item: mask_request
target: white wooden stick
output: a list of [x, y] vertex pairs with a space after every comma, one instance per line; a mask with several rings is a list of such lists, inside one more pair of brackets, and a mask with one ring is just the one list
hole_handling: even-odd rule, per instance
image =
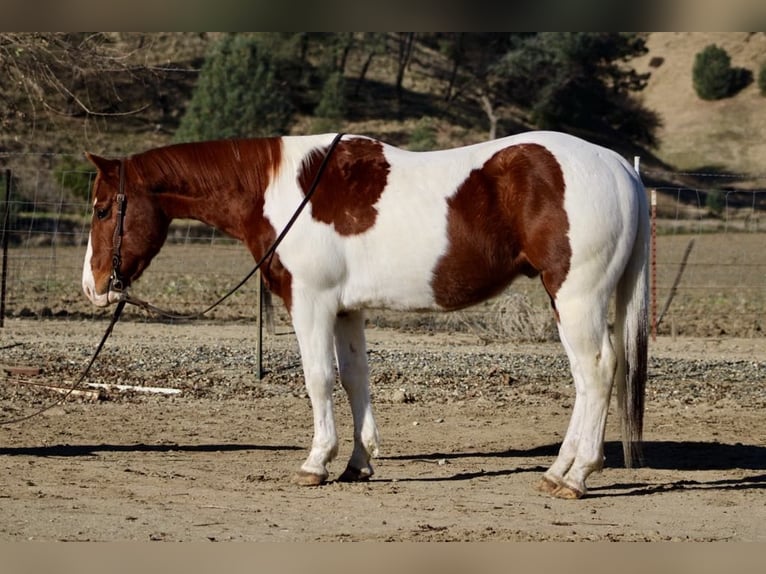
[[160, 387], [142, 386], [119, 384], [87, 383], [87, 387], [110, 390], [129, 391], [173, 395], [179, 394], [183, 393], [181, 389]]

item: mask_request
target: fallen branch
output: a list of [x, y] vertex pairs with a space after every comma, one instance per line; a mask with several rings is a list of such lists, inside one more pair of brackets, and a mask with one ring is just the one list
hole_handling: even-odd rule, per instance
[[182, 393], [182, 389], [160, 387], [142, 386], [135, 385], [117, 384], [91, 383], [87, 383], [87, 387], [99, 389], [125, 391], [131, 391], [147, 393], [170, 395], [177, 395]]
[[99, 390], [77, 389], [73, 389], [69, 386], [56, 385], [22, 379], [15, 379], [7, 378], [5, 382], [21, 385], [33, 386], [42, 389], [70, 396], [82, 398], [89, 401], [98, 401], [104, 398], [103, 393]]
[[[115, 391], [124, 392], [129, 391], [155, 394], [172, 395], [181, 395], [182, 389], [121, 384], [89, 383], [85, 384], [86, 389], [73, 389], [70, 387], [29, 380], [23, 378], [15, 379], [9, 377], [4, 380], [11, 383], [34, 386], [62, 393], [67, 393], [71, 391], [71, 396], [78, 396], [87, 398], [100, 399], [104, 398], [103, 391]], [[8, 367], [2, 366], [0, 369], [10, 374], [25, 376], [35, 375], [40, 373], [40, 369], [35, 367]]]

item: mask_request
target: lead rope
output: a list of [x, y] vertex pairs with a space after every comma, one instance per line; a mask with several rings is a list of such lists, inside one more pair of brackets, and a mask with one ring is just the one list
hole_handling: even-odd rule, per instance
[[[333, 151], [344, 134], [339, 132], [333, 140], [315, 176], [311, 186], [296, 210], [276, 239], [250, 272], [235, 286], [217, 301], [201, 312], [186, 315], [178, 314], [161, 309], [143, 300], [133, 297], [126, 291], [122, 291], [111, 320], [91, 359], [77, 380], [62, 397], [30, 414], [22, 417], [0, 421], [0, 426], [14, 424], [25, 421], [41, 414], [64, 402], [71, 394], [81, 386], [118, 320], [126, 304], [129, 303], [154, 313], [176, 320], [191, 320], [201, 317], [223, 302], [246, 283], [275, 251], [298, 218], [316, 190], [319, 181]], [[122, 198], [118, 205], [119, 212], [118, 216], [119, 220], [115, 232], [113, 263], [113, 281], [121, 285], [121, 278], [119, 274], [119, 265], [121, 261], [120, 251], [124, 213], [125, 196], [123, 188], [124, 184], [123, 170], [121, 165], [119, 194]]]
[[0, 421], [0, 426], [14, 424], [22, 422], [37, 416], [49, 410], [62, 403], [76, 390], [81, 386], [86, 377], [118, 320], [124, 308], [126, 302], [122, 300], [118, 302], [111, 320], [102, 338], [89, 362], [79, 377], [67, 391], [65, 394], [55, 401], [41, 408], [26, 416]]

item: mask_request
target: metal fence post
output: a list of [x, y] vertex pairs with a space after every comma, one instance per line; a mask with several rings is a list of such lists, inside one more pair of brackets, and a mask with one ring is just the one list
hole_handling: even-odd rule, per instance
[[263, 376], [262, 363], [263, 339], [263, 293], [261, 272], [258, 270], [255, 277], [256, 285], [256, 372], [256, 378], [259, 382]]
[[5, 176], [6, 190], [5, 195], [5, 206], [3, 219], [2, 242], [2, 277], [0, 289], [0, 328], [4, 327], [5, 306], [6, 296], [7, 274], [8, 245], [9, 241], [10, 201], [10, 196], [12, 173], [10, 169], [5, 169]]

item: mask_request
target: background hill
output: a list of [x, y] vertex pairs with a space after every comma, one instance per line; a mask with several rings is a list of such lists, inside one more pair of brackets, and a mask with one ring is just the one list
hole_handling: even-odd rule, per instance
[[659, 133], [659, 145], [655, 151], [657, 156], [675, 169], [685, 171], [725, 171], [763, 176], [766, 172], [766, 97], [761, 95], [755, 81], [733, 97], [715, 101], [702, 101], [694, 91], [692, 83], [692, 68], [695, 55], [709, 44], [717, 44], [730, 54], [733, 66], [751, 70], [756, 78], [761, 65], [766, 61], [766, 33], [657, 32], [649, 34], [647, 45], [650, 52], [632, 62], [639, 72], [652, 72], [648, 84], [639, 97], [647, 107], [657, 112], [664, 124]]
[[[99, 73], [85, 72], [87, 61], [65, 61], [52, 47], [49, 51], [61, 59], [59, 67], [74, 78], [82, 101], [23, 91], [13, 82], [0, 86], [0, 101], [5, 107], [0, 134], [0, 155], [20, 173], [32, 163], [28, 155], [21, 164], [7, 153], [81, 154], [85, 150], [108, 154], [127, 154], [170, 143], [192, 95], [208, 49], [222, 37], [220, 33], [166, 33], [148, 34], [103, 34], [104, 44], [117, 55], [110, 60], [124, 67], [116, 74], [108, 67]], [[734, 65], [749, 69], [755, 77], [766, 58], [766, 32], [750, 33], [651, 33], [647, 35], [648, 53], [625, 63], [638, 71], [651, 73], [646, 88], [635, 97], [662, 121], [655, 148], [641, 147], [618, 136], [606, 142], [626, 156], [641, 154], [643, 165], [665, 171], [712, 171], [764, 175], [766, 154], [766, 98], [760, 94], [755, 81], [732, 98], [712, 102], [699, 99], [693, 90], [691, 72], [695, 54], [712, 42], [728, 50]], [[444, 52], [425, 42], [415, 41], [403, 67], [401, 48], [377, 53], [366, 71], [364, 86], [358, 91], [353, 85], [368, 63], [361, 53], [351, 53], [344, 69], [350, 95], [345, 119], [322, 125], [325, 129], [368, 134], [405, 147], [445, 147], [472, 143], [489, 137], [489, 122], [484, 109], [457, 96], [447, 105], [444, 96], [451, 65]], [[528, 110], [513, 105], [499, 105], [492, 112], [498, 116], [498, 136], [536, 127]], [[288, 131], [297, 135], [318, 129], [310, 113], [317, 101], [312, 99], [310, 85], [290, 86], [301, 105]], [[9, 54], [0, 49], [0, 58], [23, 60], [24, 51]], [[45, 165], [55, 169], [57, 161], [47, 155]], [[402, 70], [401, 90], [392, 82]]]

